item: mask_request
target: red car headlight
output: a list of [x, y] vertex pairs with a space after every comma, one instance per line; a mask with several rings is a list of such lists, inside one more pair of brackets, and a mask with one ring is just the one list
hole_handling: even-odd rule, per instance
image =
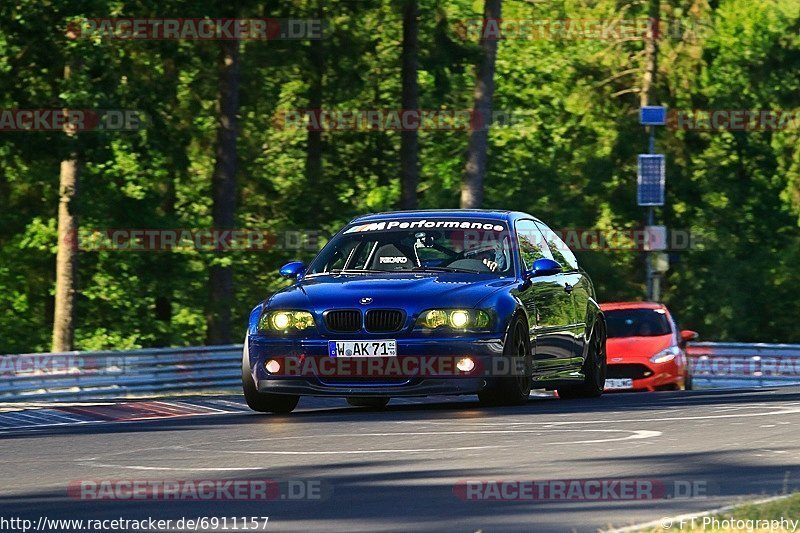
[[679, 346], [672, 346], [659, 352], [652, 356], [650, 359], [651, 363], [659, 364], [668, 362], [674, 359], [681, 353]]

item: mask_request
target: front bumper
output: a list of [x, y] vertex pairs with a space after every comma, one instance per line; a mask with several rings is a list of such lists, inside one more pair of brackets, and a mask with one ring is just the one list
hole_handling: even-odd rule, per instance
[[606, 389], [611, 392], [624, 391], [650, 391], [684, 389], [686, 370], [675, 360], [662, 363], [653, 363], [648, 360], [627, 361], [619, 363], [608, 363], [607, 379], [629, 378], [633, 380], [633, 385], [631, 389]]
[[418, 380], [411, 380], [404, 384], [384, 384], [374, 381], [361, 384], [342, 384], [332, 385], [317, 379], [305, 378], [293, 378], [289, 379], [266, 379], [258, 381], [257, 386], [259, 392], [267, 393], [290, 394], [313, 396], [355, 396], [406, 397], [440, 395], [474, 394], [485, 388], [488, 380], [481, 378], [468, 379], [464, 378], [429, 378]]
[[[503, 341], [495, 337], [415, 338], [395, 338], [397, 345], [397, 363], [406, 359], [440, 360], [448, 362], [467, 356], [477, 363], [475, 370], [469, 373], [455, 372], [445, 374], [420, 372], [405, 376], [377, 376], [321, 374], [304, 372], [300, 375], [280, 375], [267, 372], [264, 365], [270, 359], [302, 361], [296, 368], [323, 369], [327, 363], [336, 363], [328, 354], [328, 339], [280, 339], [254, 335], [248, 337], [248, 351], [250, 372], [260, 392], [322, 396], [418, 396], [464, 394], [474, 394], [485, 388], [490, 381], [491, 369], [496, 368], [497, 360], [502, 358]], [[382, 337], [370, 336], [374, 339], [393, 337], [389, 334]]]

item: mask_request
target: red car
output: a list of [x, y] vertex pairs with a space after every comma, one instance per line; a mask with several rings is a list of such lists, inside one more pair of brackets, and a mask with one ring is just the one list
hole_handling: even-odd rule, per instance
[[679, 331], [667, 307], [663, 304], [650, 302], [617, 302], [601, 304], [607, 325], [607, 360], [608, 366], [605, 390], [622, 390], [645, 391], [691, 389], [691, 377], [688, 372], [688, 364], [685, 346], [687, 341], [697, 338], [699, 333], [689, 330]]

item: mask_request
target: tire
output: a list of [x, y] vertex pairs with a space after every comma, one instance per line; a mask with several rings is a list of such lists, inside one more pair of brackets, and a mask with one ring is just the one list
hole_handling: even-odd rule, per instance
[[605, 323], [603, 319], [598, 319], [590, 339], [589, 352], [583, 366], [584, 380], [583, 384], [557, 388], [559, 398], [563, 399], [584, 398], [594, 398], [603, 395], [607, 370], [606, 349], [606, 336]]
[[245, 338], [242, 363], [242, 381], [244, 397], [249, 408], [257, 412], [287, 414], [294, 410], [298, 403], [299, 399], [299, 395], [289, 395], [266, 393], [259, 392], [250, 373], [248, 347], [248, 342]]
[[692, 390], [693, 388], [693, 382], [691, 374], [687, 371], [684, 381], [684, 390]]
[[347, 397], [347, 403], [352, 406], [357, 407], [362, 407], [380, 410], [384, 409], [391, 399], [388, 397]]
[[524, 369], [521, 375], [497, 378], [484, 389], [478, 393], [480, 403], [485, 406], [496, 406], [521, 405], [527, 402], [531, 391], [532, 379], [532, 362], [527, 322], [524, 318], [518, 315], [512, 321], [504, 348], [503, 356], [508, 357], [518, 356], [524, 354], [523, 359]]

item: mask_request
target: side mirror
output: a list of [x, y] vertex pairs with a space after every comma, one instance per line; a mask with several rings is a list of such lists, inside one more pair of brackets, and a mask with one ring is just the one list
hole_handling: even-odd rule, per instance
[[291, 279], [295, 279], [302, 275], [305, 271], [305, 264], [301, 261], [294, 261], [286, 264], [281, 267], [279, 271], [280, 275], [283, 277]]
[[533, 268], [526, 273], [526, 278], [542, 276], [554, 275], [562, 272], [562, 265], [558, 262], [552, 259], [546, 258], [541, 258], [536, 260], [535, 260], [532, 266]]
[[680, 333], [681, 342], [684, 344], [695, 339], [699, 338], [699, 333], [695, 331], [691, 330], [681, 330]]

